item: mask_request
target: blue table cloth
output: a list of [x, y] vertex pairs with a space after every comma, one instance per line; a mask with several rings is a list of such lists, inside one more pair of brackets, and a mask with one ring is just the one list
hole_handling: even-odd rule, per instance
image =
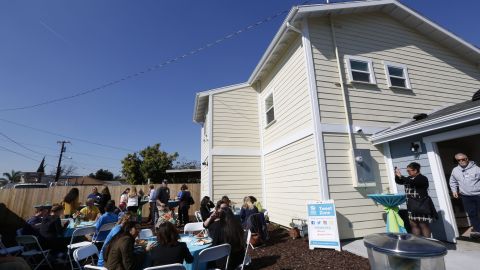
[[64, 237], [70, 237], [73, 235], [73, 231], [76, 229], [84, 227], [93, 226], [95, 226], [95, 221], [83, 221], [78, 225], [75, 226], [75, 221], [74, 223], [73, 219], [70, 219], [68, 226], [64, 232]]
[[179, 200], [169, 200], [168, 204], [169, 208], [174, 208], [178, 207], [179, 203]]
[[[180, 237], [181, 237], [180, 241], [185, 242], [192, 256], [194, 257], [194, 261], [190, 264], [189, 264], [184, 261], [183, 265], [184, 265], [187, 270], [194, 270], [194, 266], [199, 255], [200, 251], [211, 246], [211, 244], [199, 245], [194, 245], [194, 243], [198, 240], [194, 236], [190, 236], [185, 234], [181, 234]], [[147, 239], [149, 244], [156, 242], [156, 237], [151, 237]], [[199, 265], [198, 270], [203, 270], [207, 269], [207, 265], [205, 264], [201, 264], [203, 265]]]
[[398, 206], [402, 204], [406, 201], [406, 195], [401, 193], [399, 194], [370, 194], [367, 196], [376, 202], [384, 206], [385, 211], [387, 214], [387, 218], [386, 231], [389, 232], [403, 233], [407, 233], [402, 218], [399, 216], [398, 211], [399, 210]]

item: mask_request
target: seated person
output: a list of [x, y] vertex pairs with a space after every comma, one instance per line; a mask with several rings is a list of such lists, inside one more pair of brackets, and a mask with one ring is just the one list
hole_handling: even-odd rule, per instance
[[33, 216], [27, 220], [25, 225], [21, 230], [21, 234], [24, 235], [34, 235], [38, 237], [39, 236], [39, 232], [38, 232], [40, 224], [42, 223], [43, 219], [49, 215], [51, 207], [50, 205], [36, 205], [35, 208], [35, 212], [34, 216]]
[[232, 203], [228, 196], [224, 195], [221, 200], [223, 203], [228, 204], [226, 205], [230, 208], [232, 207]]
[[44, 218], [39, 228], [39, 235], [46, 241], [41, 245], [46, 249], [51, 249], [54, 251], [64, 251], [69, 240], [68, 238], [64, 238], [64, 232], [69, 223], [68, 221], [62, 226], [60, 218], [64, 215], [64, 207], [58, 204], [54, 204], [51, 209], [50, 215]]
[[263, 213], [264, 211], [264, 210], [261, 203], [255, 198], [257, 197], [252, 196], [248, 196], [252, 202], [255, 207], [257, 207], [258, 212]]
[[173, 224], [169, 222], [165, 222], [160, 224], [157, 230], [157, 244], [154, 246], [147, 246], [147, 250], [149, 253], [152, 260], [152, 266], [158, 266], [170, 264], [178, 263], [182, 264], [184, 260], [188, 263], [192, 263], [194, 259], [189, 250], [185, 242], [179, 242], [179, 235], [177, 230]]
[[139, 226], [136, 222], [128, 221], [122, 228], [121, 232], [114, 236], [106, 248], [103, 256], [105, 261], [104, 266], [108, 269], [122, 269], [126, 270], [137, 269], [140, 263], [136, 260], [136, 256], [134, 252], [135, 239], [139, 233]]
[[253, 214], [259, 213], [258, 209], [254, 206], [252, 201], [251, 200], [248, 196], [244, 198], [244, 203], [241, 209], [240, 214], [240, 219], [243, 226], [245, 227], [249, 217]]
[[176, 224], [176, 220], [175, 213], [174, 211], [170, 210], [166, 204], [162, 202], [159, 202], [158, 205], [157, 210], [158, 208], [158, 219], [155, 226], [157, 228], [163, 223], [168, 222], [174, 224]]
[[209, 196], [204, 196], [201, 202], [200, 207], [200, 213], [203, 221], [204, 221], [210, 216], [211, 212], [211, 208], [214, 208], [215, 206], [212, 201], [211, 201]]
[[131, 219], [131, 215], [128, 213], [124, 215], [123, 215], [121, 219], [118, 220], [117, 224], [108, 234], [103, 243], [102, 247], [98, 256], [98, 260], [97, 265], [103, 267], [104, 265], [104, 260], [103, 255], [105, 252], [105, 250], [109, 243], [113, 238], [115, 236], [120, 232], [121, 232], [124, 225]]
[[213, 226], [211, 226], [219, 221], [220, 221], [220, 212], [221, 212], [225, 210], [230, 209], [226, 203], [223, 202], [225, 201], [219, 200], [216, 205], [215, 209], [214, 210], [207, 219], [205, 219], [203, 224], [204, 228], [208, 229], [209, 235], [213, 235], [215, 233], [214, 230], [218, 228], [217, 224]]
[[86, 202], [86, 206], [80, 210], [80, 214], [83, 216], [83, 220], [86, 221], [95, 221], [98, 219], [100, 212], [100, 211], [94, 204], [94, 200], [93, 198], [89, 198]]
[[[114, 223], [118, 221], [118, 216], [114, 213], [113, 212], [115, 209], [115, 203], [113, 200], [109, 200], [111, 201], [108, 201], [105, 207], [105, 213], [99, 217], [95, 225], [96, 227], [97, 233], [104, 224], [113, 223]], [[100, 232], [97, 238], [97, 241], [104, 241], [107, 236], [110, 233], [107, 231], [102, 231], [104, 232]]]

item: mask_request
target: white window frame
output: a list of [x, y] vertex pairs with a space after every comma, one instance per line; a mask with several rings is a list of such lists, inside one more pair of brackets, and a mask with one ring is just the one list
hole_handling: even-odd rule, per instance
[[[357, 83], [370, 84], [375, 85], [376, 83], [375, 72], [374, 74], [373, 64], [372, 60], [369, 58], [359, 56], [355, 56], [347, 55], [344, 58], [346, 63], [348, 79], [349, 83]], [[353, 80], [352, 70], [350, 60], [360, 61], [361, 62], [365, 62], [368, 64], [369, 82], [359, 81], [357, 81]], [[355, 72], [368, 73], [364, 71], [363, 71], [355, 70]]]
[[[275, 111], [275, 96], [274, 91], [270, 91], [266, 96], [263, 103], [264, 109], [265, 125], [265, 129], [272, 125], [276, 122]], [[267, 113], [272, 107], [274, 110], [274, 119], [269, 123], [268, 124]], [[271, 96], [272, 96], [272, 106], [268, 108], [266, 107], [266, 103], [267, 99]]]
[[[408, 69], [406, 65], [387, 61], [383, 61], [386, 78], [388, 87], [390, 88], [409, 89], [410, 91], [411, 87], [410, 80], [408, 74]], [[391, 75], [389, 73], [388, 67], [398, 68], [399, 69], [403, 69], [403, 71], [404, 77], [402, 77]], [[405, 87], [397, 86], [392, 85], [390, 79], [391, 77], [401, 79], [405, 79]]]

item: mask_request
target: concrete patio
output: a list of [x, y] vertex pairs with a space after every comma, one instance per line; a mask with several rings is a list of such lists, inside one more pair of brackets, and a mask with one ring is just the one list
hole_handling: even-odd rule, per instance
[[[443, 243], [448, 247], [448, 252], [445, 258], [446, 269], [460, 269], [464, 270], [475, 269], [479, 269], [478, 265], [480, 256], [480, 243], [468, 241], [458, 240], [456, 245], [449, 243]], [[363, 238], [358, 240], [342, 242], [342, 249], [363, 257], [368, 257], [366, 249], [363, 242]]]

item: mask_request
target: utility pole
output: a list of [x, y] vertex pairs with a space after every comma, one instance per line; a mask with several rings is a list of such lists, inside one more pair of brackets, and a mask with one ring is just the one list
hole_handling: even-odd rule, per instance
[[60, 176], [61, 170], [61, 163], [63, 154], [66, 150], [65, 144], [67, 143], [71, 143], [68, 141], [57, 141], [58, 144], [61, 144], [61, 146], [59, 158], [57, 168], [55, 179], [55, 182], [58, 182]]

